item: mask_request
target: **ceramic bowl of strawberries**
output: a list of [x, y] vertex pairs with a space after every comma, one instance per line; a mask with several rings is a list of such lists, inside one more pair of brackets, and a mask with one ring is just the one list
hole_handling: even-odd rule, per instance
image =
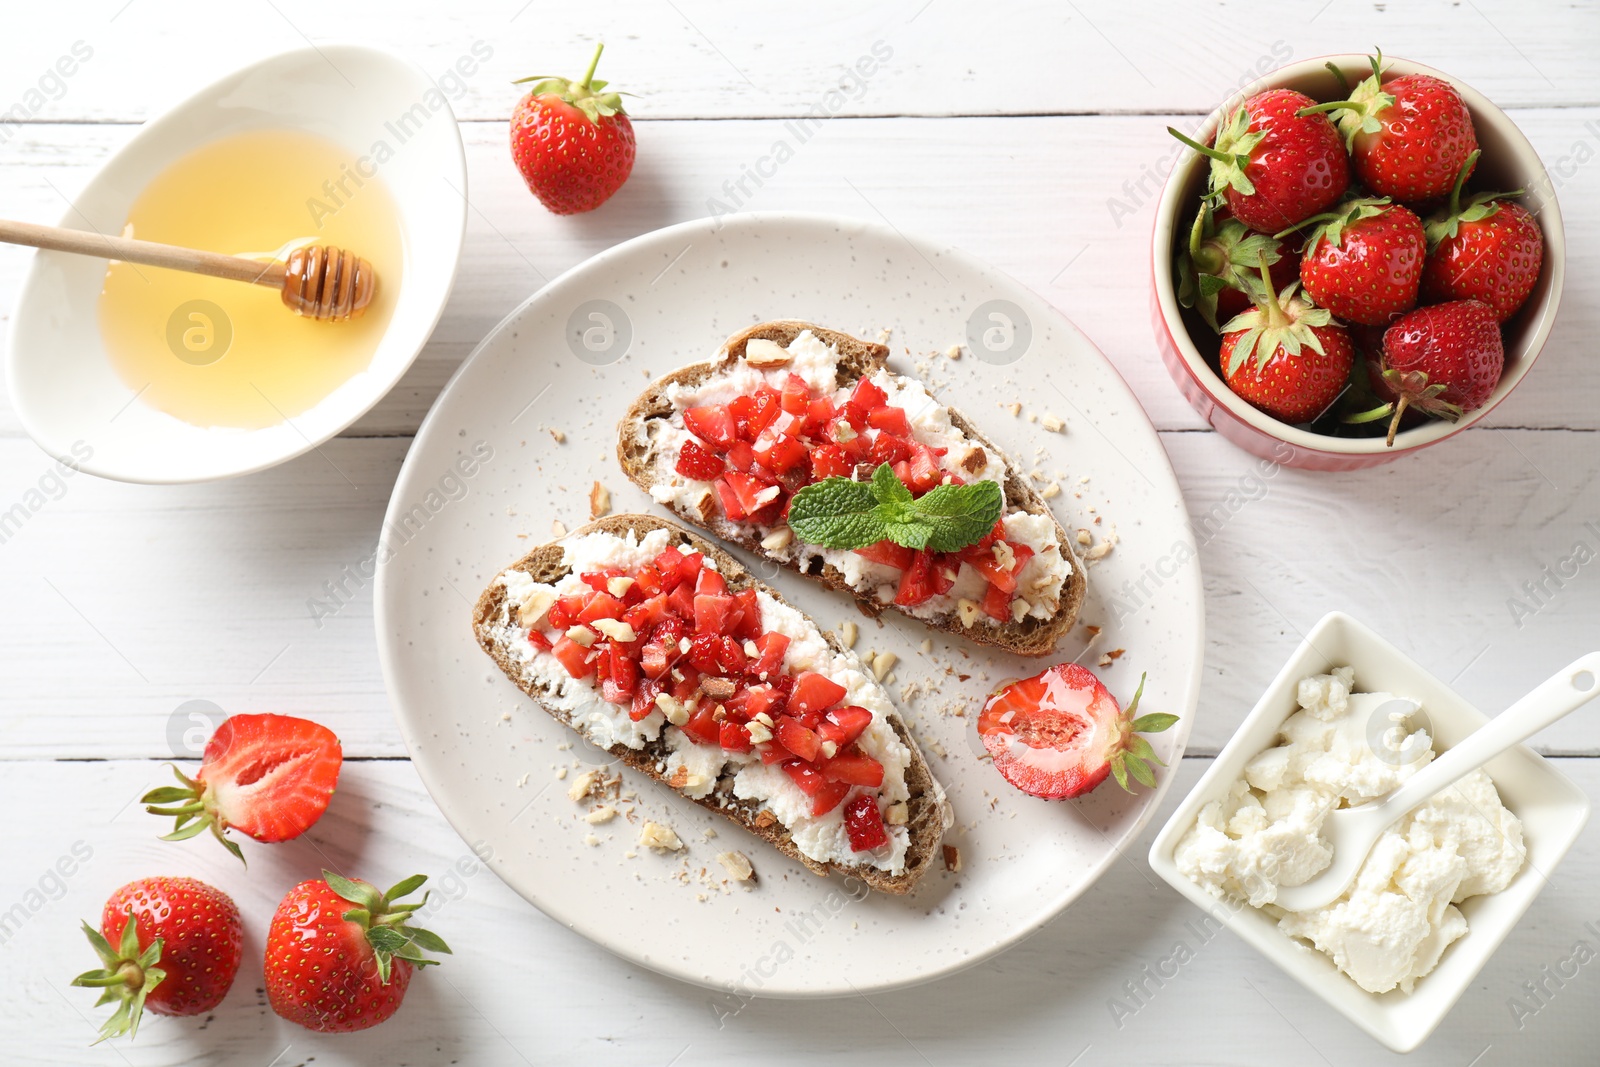
[[1186, 146], [1163, 190], [1154, 222], [1152, 312], [1162, 358], [1187, 399], [1223, 436], [1250, 452], [1290, 467], [1349, 471], [1383, 463], [1451, 437], [1486, 415], [1528, 374], [1549, 334], [1564, 284], [1564, 230], [1551, 182], [1530, 143], [1505, 113], [1471, 88], [1430, 67], [1390, 56], [1349, 54], [1299, 62], [1273, 72], [1213, 113], [1192, 135], [1170, 130]]

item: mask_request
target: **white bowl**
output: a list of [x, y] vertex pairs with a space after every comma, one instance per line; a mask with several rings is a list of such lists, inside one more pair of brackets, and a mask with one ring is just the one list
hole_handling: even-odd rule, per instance
[[1180, 872], [1174, 858], [1175, 849], [1206, 803], [1224, 796], [1252, 757], [1274, 744], [1281, 724], [1295, 711], [1298, 680], [1347, 664], [1355, 669], [1356, 691], [1383, 691], [1417, 699], [1431, 724], [1437, 750], [1447, 749], [1487, 722], [1486, 716], [1387, 641], [1351, 617], [1335, 611], [1320, 620], [1280, 672], [1223, 751], [1158, 834], [1148, 857], [1154, 870], [1180, 892], [1390, 1049], [1404, 1053], [1416, 1048], [1437, 1027], [1534, 900], [1587, 822], [1591, 806], [1586, 794], [1530, 748], [1518, 746], [1484, 765], [1507, 807], [1522, 821], [1528, 860], [1511, 884], [1500, 893], [1470, 898], [1458, 906], [1468, 921], [1468, 933], [1448, 948], [1434, 971], [1418, 980], [1412, 993], [1369, 994], [1336, 968], [1327, 955], [1282, 933], [1271, 916], [1240, 901], [1219, 901]]
[[458, 128], [448, 103], [422, 68], [393, 53], [365, 46], [325, 45], [272, 56], [220, 79], [146, 125], [93, 178], [58, 224], [68, 227], [120, 233], [132, 202], [154, 177], [184, 154], [227, 135], [263, 128], [304, 130], [348, 148], [352, 162], [370, 154], [379, 139], [396, 140], [386, 125], [411, 111], [407, 138], [379, 168], [396, 204], [404, 249], [402, 283], [391, 321], [367, 369], [351, 377], [315, 407], [287, 422], [256, 430], [202, 428], [180, 421], [139, 401], [113, 368], [100, 336], [96, 306], [107, 267], [102, 259], [44, 251], [35, 254], [12, 318], [6, 370], [8, 392], [26, 431], [51, 455], [89, 473], [131, 482], [170, 483], [209, 480], [257, 471], [306, 452], [348, 427], [393, 387], [421, 350], [443, 309], [455, 276], [465, 230], [465, 159]]

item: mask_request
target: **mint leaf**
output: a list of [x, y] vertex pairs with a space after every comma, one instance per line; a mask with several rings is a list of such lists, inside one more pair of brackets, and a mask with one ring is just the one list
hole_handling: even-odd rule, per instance
[[993, 529], [1003, 510], [1004, 494], [998, 482], [981, 481], [965, 485], [939, 485], [914, 502], [913, 506], [920, 521], [931, 528], [926, 544], [929, 549], [939, 552], [955, 551], [977, 542]]
[[880, 502], [887, 505], [909, 505], [913, 503], [913, 497], [910, 491], [894, 473], [892, 466], [883, 462], [874, 472], [871, 485], [874, 493]]
[[886, 538], [882, 521], [874, 514], [879, 501], [871, 485], [836, 476], [802, 488], [791, 499], [788, 522], [795, 536], [802, 541], [829, 548], [847, 549], [864, 547]]

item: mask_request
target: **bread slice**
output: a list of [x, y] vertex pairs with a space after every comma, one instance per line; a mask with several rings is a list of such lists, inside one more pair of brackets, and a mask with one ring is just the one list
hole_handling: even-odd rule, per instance
[[[898, 875], [869, 865], [820, 863], [802, 854], [781, 822], [760, 804], [733, 796], [731, 767], [706, 797], [689, 799], [729, 818], [822, 876], [832, 872], [858, 878], [874, 889], [893, 894], [909, 893], [940, 853], [940, 842], [949, 820], [949, 805], [914, 737], [898, 714], [891, 716], [890, 724], [911, 755], [906, 771], [909, 842], [903, 870]], [[689, 546], [712, 560], [732, 591], [755, 588], [784, 603], [779, 593], [759, 582], [730, 554], [671, 522], [648, 515], [622, 514], [597, 520], [569, 534], [568, 539], [595, 532], [642, 536], [662, 527], [674, 534], [674, 544]], [[535, 679], [526, 678], [493, 632], [500, 623], [517, 622], [518, 605], [507, 600], [507, 590], [497, 577], [481, 595], [473, 611], [473, 632], [479, 644], [509, 678], [548, 713], [568, 726], [574, 725], [566, 712], [540, 699], [548, 693]], [[537, 547], [508, 568], [525, 572], [537, 583], [555, 583], [568, 574], [561, 540]], [[633, 769], [670, 787], [662, 775], [670, 750], [663, 736], [637, 750], [618, 743], [607, 750]], [[830, 632], [817, 628], [833, 651], [849, 655]]]
[[[656, 452], [648, 426], [650, 420], [671, 418], [675, 410], [667, 392], [670, 386], [695, 387], [744, 358], [747, 342], [764, 338], [784, 347], [808, 330], [839, 353], [838, 384], [850, 385], [882, 368], [889, 354], [888, 347], [809, 323], [785, 320], [760, 323], [731, 336], [713, 360], [689, 365], [653, 382], [628, 411], [619, 427], [618, 459], [628, 478], [648, 492], [655, 480]], [[907, 614], [938, 630], [1024, 656], [1047, 656], [1076, 621], [1086, 590], [1085, 566], [1075, 555], [1069, 537], [1038, 492], [1020, 475], [1018, 466], [956, 410], [948, 408], [952, 425], [1006, 466], [1007, 474], [1002, 483], [1008, 512], [1019, 510], [1048, 518], [1055, 527], [1063, 555], [1070, 563], [1073, 571], [1063, 584], [1058, 610], [1049, 618], [1027, 617], [1019, 621], [994, 626], [982, 620], [965, 627], [955, 611], [928, 618]], [[731, 522], [718, 512], [703, 520], [684, 508], [668, 505], [679, 517], [749, 551], [853, 596], [862, 611], [875, 618], [896, 605], [879, 602], [871, 591], [853, 589], [833, 565], [814, 558], [803, 572], [797, 563], [762, 550], [760, 534], [748, 525]]]

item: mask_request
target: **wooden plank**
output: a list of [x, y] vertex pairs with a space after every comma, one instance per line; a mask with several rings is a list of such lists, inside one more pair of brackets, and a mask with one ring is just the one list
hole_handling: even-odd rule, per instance
[[[14, 658], [0, 723], [0, 753], [8, 757], [169, 757], [168, 727], [185, 701], [206, 699], [229, 711], [303, 712], [334, 727], [352, 755], [401, 756], [376, 661], [369, 581], [362, 576], [407, 439], [344, 439], [273, 471], [229, 482], [191, 487], [135, 487], [75, 475], [0, 546], [7, 564], [0, 572], [0, 643]], [[1533, 684], [1591, 647], [1599, 562], [1563, 564], [1580, 542], [1600, 556], [1600, 459], [1591, 433], [1473, 430], [1452, 445], [1373, 472], [1334, 476], [1260, 469], [1257, 462], [1208, 432], [1164, 434], [1196, 527], [1207, 594], [1207, 666], [1192, 751], [1216, 752], [1304, 633], [1325, 611], [1340, 609], [1364, 619], [1490, 712], [1506, 706]], [[30, 442], [0, 439], [0, 511], [26, 499], [50, 467]], [[1540, 747], [1552, 752], [1600, 754], [1600, 719], [1580, 714], [1541, 734]], [[1160, 592], [1153, 578], [1140, 590], [1101, 588], [1092, 576], [1085, 621], [1140, 607]], [[1135, 681], [1120, 664], [1105, 671], [1115, 690], [1131, 690]], [[546, 524], [529, 517], [528, 533], [542, 539]], [[1139, 516], [1106, 514], [1105, 520], [1128, 526]], [[1544, 584], [1536, 599], [1521, 582]]]
[[[292, 0], [234, 10], [196, 0], [157, 4], [102, 0], [94, 5], [55, 5], [30, 11], [29, 28], [0, 40], [0, 112], [16, 106], [42, 120], [136, 121], [152, 116], [195, 89], [258, 57], [306, 45], [356, 40], [401, 50], [442, 81], [461, 117], [505, 119], [521, 91], [509, 83], [528, 74], [580, 72], [598, 34], [609, 43], [603, 75], [639, 95], [628, 106], [647, 118], [795, 116], [815, 109], [845, 115], [1012, 114], [1209, 110], [1241, 84], [1289, 61], [1382, 46], [1389, 55], [1414, 58], [1445, 69], [1508, 107], [1600, 102], [1579, 41], [1594, 39], [1596, 8], [1591, 0], [1560, 6], [1492, 0], [1464, 7], [1440, 2], [1385, 5], [1311, 3], [1275, 9], [1270, 20], [1251, 7], [1218, 0], [1110, 5], [1013, 0], [989, 6], [977, 23], [964, 5], [913, 0], [873, 5], [730, 5], [698, 0], [669, 4], [630, 0], [608, 4], [603, 11], [498, 0], [471, 0], [442, 9], [360, 0], [338, 5]], [[56, 64], [78, 42], [92, 54], [56, 78]]]
[[[474, 861], [403, 761], [348, 764], [330, 811], [306, 838], [276, 846], [247, 845], [249, 873], [208, 840], [171, 845], [153, 841], [154, 820], [126, 802], [163, 773], [154, 762], [14, 763], [0, 779], [0, 802], [13, 811], [51, 796], [54, 818], [18, 820], [8, 832], [8, 859], [0, 873], [0, 981], [8, 991], [0, 1032], [8, 1064], [48, 1067], [104, 1063], [167, 1067], [198, 1062], [357, 1064], [707, 1064], [871, 1062], [891, 1067], [998, 1062], [1048, 1047], [1056, 1064], [1134, 1061], [1169, 1067], [1205, 1062], [1260, 1067], [1322, 1062], [1460, 1067], [1493, 1046], [1486, 1063], [1589, 1063], [1595, 976], [1584, 967], [1519, 1026], [1507, 1003], [1562, 960], [1597, 920], [1591, 887], [1600, 876], [1600, 826], [1590, 825], [1549, 886], [1429, 1043], [1408, 1058], [1391, 1056], [1230, 934], [1207, 929], [1199, 912], [1150, 874], [1143, 857], [1155, 830], [1204, 769], [1206, 760], [1187, 759], [1174, 792], [1134, 850], [1058, 920], [992, 961], [922, 989], [818, 1002], [745, 1001], [638, 971], [538, 913]], [[442, 966], [415, 977], [398, 1016], [357, 1037], [310, 1034], [274, 1016], [261, 993], [262, 940], [276, 902], [293, 884], [329, 866], [386, 884], [415, 871], [430, 875], [438, 893], [427, 920], [456, 950]], [[147, 1019], [136, 1041], [90, 1049], [93, 995], [66, 982], [91, 959], [76, 922], [93, 918], [116, 885], [161, 870], [215, 882], [236, 898], [246, 921], [246, 958], [231, 996], [205, 1020]], [[1600, 787], [1600, 760], [1565, 760], [1558, 766], [1592, 794]], [[739, 914], [729, 908], [729, 950], [757, 958], [769, 948], [740, 939]], [[1170, 962], [1180, 941], [1192, 958]], [[662, 892], [690, 891], [666, 880]]]
[[[1083, 118], [839, 121], [824, 126], [759, 188], [747, 182], [748, 196], [723, 191], [791, 134], [777, 121], [640, 123], [643, 158], [632, 181], [600, 212], [577, 220], [550, 216], [530, 197], [507, 157], [503, 125], [471, 122], [463, 127], [471, 172], [468, 236], [455, 292], [433, 337], [401, 384], [353, 428], [356, 434], [411, 433], [459, 362], [494, 324], [549, 279], [618, 242], [648, 230], [716, 212], [710, 201], [761, 211], [807, 210], [889, 220], [896, 227], [955, 245], [1005, 270], [1051, 300], [1098, 343], [1137, 392], [1156, 425], [1171, 430], [1204, 425], [1180, 395], [1156, 355], [1148, 313], [1150, 208], [1138, 186], [1151, 191], [1172, 158], [1163, 117], [1126, 116]], [[1568, 284], [1561, 314], [1536, 372], [1490, 418], [1490, 425], [1600, 428], [1600, 378], [1585, 372], [1589, 337], [1600, 332], [1600, 250], [1583, 235], [1600, 232], [1600, 166], [1579, 167], [1560, 190], [1569, 238]], [[55, 219], [102, 159], [132, 133], [120, 127], [33, 126], [0, 153], [23, 164], [6, 170], [7, 210], [24, 219]], [[1524, 111], [1518, 118], [1549, 163], [1569, 157], [1590, 121], [1600, 130], [1600, 108]], [[0, 307], [10, 308], [31, 251], [0, 246]], [[20, 432], [10, 401], [0, 401], [0, 435]], [[1005, 190], [1003, 198], [986, 203], [984, 190]], [[951, 146], [959, 146], [961, 164], [951, 167]]]

